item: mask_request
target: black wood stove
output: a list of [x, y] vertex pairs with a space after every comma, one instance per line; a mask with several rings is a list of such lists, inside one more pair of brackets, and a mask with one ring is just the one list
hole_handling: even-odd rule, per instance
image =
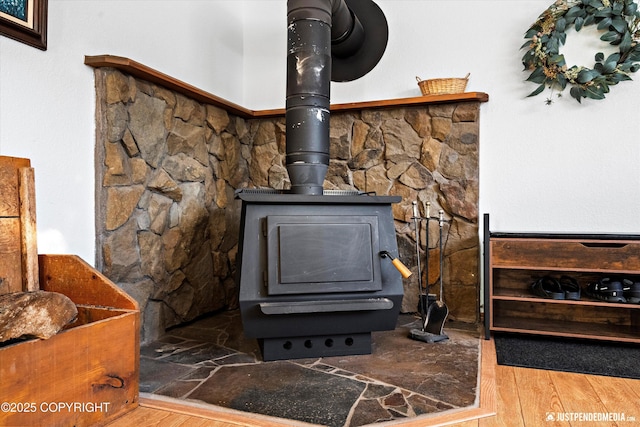
[[240, 305], [245, 335], [260, 339], [264, 360], [273, 360], [336, 355], [367, 354], [371, 352], [371, 331], [394, 329], [403, 297], [402, 278], [389, 259], [383, 256], [384, 251], [398, 253], [391, 204], [399, 201], [400, 197], [382, 197], [363, 195], [331, 195], [313, 196], [245, 191], [238, 195], [242, 200], [241, 251]]
[[288, 0], [287, 112], [287, 167], [291, 183], [291, 191], [245, 189], [236, 194], [242, 202], [241, 231], [238, 261], [239, 301], [245, 335], [259, 339], [264, 360], [271, 360], [371, 353], [371, 331], [394, 329], [403, 297], [402, 278], [386, 254], [398, 254], [391, 204], [401, 201], [400, 197], [371, 195], [346, 191], [325, 191], [322, 186], [329, 162], [329, 88], [331, 79], [343, 81], [354, 80], [369, 72], [382, 57], [387, 41], [387, 24], [381, 10], [370, 0]]

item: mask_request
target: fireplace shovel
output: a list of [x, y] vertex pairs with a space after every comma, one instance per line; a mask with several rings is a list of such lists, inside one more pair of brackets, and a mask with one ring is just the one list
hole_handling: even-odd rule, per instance
[[[440, 297], [438, 301], [428, 305], [427, 311], [423, 319], [423, 325], [422, 329], [411, 329], [409, 336], [411, 339], [431, 343], [447, 340], [448, 336], [443, 331], [444, 324], [448, 316], [449, 312], [448, 308], [443, 300], [443, 236], [444, 212], [440, 209], [439, 216], [439, 228], [440, 234], [439, 238], [440, 254]], [[427, 209], [427, 254], [428, 252], [428, 241], [429, 213]]]

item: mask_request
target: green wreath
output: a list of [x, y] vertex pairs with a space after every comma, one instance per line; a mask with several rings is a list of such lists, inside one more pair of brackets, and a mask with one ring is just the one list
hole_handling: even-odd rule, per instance
[[[634, 73], [640, 69], [640, 24], [640, 12], [634, 0], [556, 0], [538, 19], [525, 34], [527, 41], [520, 49], [528, 49], [522, 59], [525, 70], [533, 70], [526, 80], [540, 85], [528, 97], [540, 94], [548, 86], [552, 92], [557, 88], [559, 97], [568, 84], [572, 85], [570, 95], [580, 103], [582, 98], [604, 99], [610, 87], [622, 81], [631, 80], [630, 74]], [[594, 25], [600, 30], [606, 31], [599, 39], [618, 47], [619, 51], [605, 58], [602, 52], [595, 54], [595, 65], [591, 68], [576, 65], [567, 67], [564, 57], [559, 50], [566, 40], [566, 30], [573, 26], [577, 32], [585, 26]], [[549, 104], [553, 101], [549, 97], [545, 103]]]

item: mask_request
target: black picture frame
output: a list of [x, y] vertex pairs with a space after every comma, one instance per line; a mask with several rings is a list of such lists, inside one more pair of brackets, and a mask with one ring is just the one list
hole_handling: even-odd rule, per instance
[[42, 50], [47, 50], [47, 29], [48, 7], [48, 0], [23, 0], [21, 12], [23, 13], [13, 15], [0, 8], [0, 34], [39, 49]]

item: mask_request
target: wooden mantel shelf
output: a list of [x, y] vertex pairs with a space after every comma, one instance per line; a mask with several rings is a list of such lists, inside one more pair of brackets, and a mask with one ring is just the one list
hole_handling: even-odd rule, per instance
[[[97, 56], [85, 56], [85, 64], [94, 68], [107, 67], [114, 68], [131, 75], [162, 86], [204, 103], [214, 105], [224, 109], [231, 113], [246, 119], [285, 116], [285, 109], [259, 110], [251, 110], [238, 105], [179, 80], [128, 58], [110, 55], [99, 55]], [[396, 107], [437, 104], [456, 102], [488, 102], [488, 94], [481, 92], [464, 92], [466, 93], [439, 95], [431, 95], [407, 98], [339, 104], [331, 104], [330, 111], [343, 111], [375, 108]]]

